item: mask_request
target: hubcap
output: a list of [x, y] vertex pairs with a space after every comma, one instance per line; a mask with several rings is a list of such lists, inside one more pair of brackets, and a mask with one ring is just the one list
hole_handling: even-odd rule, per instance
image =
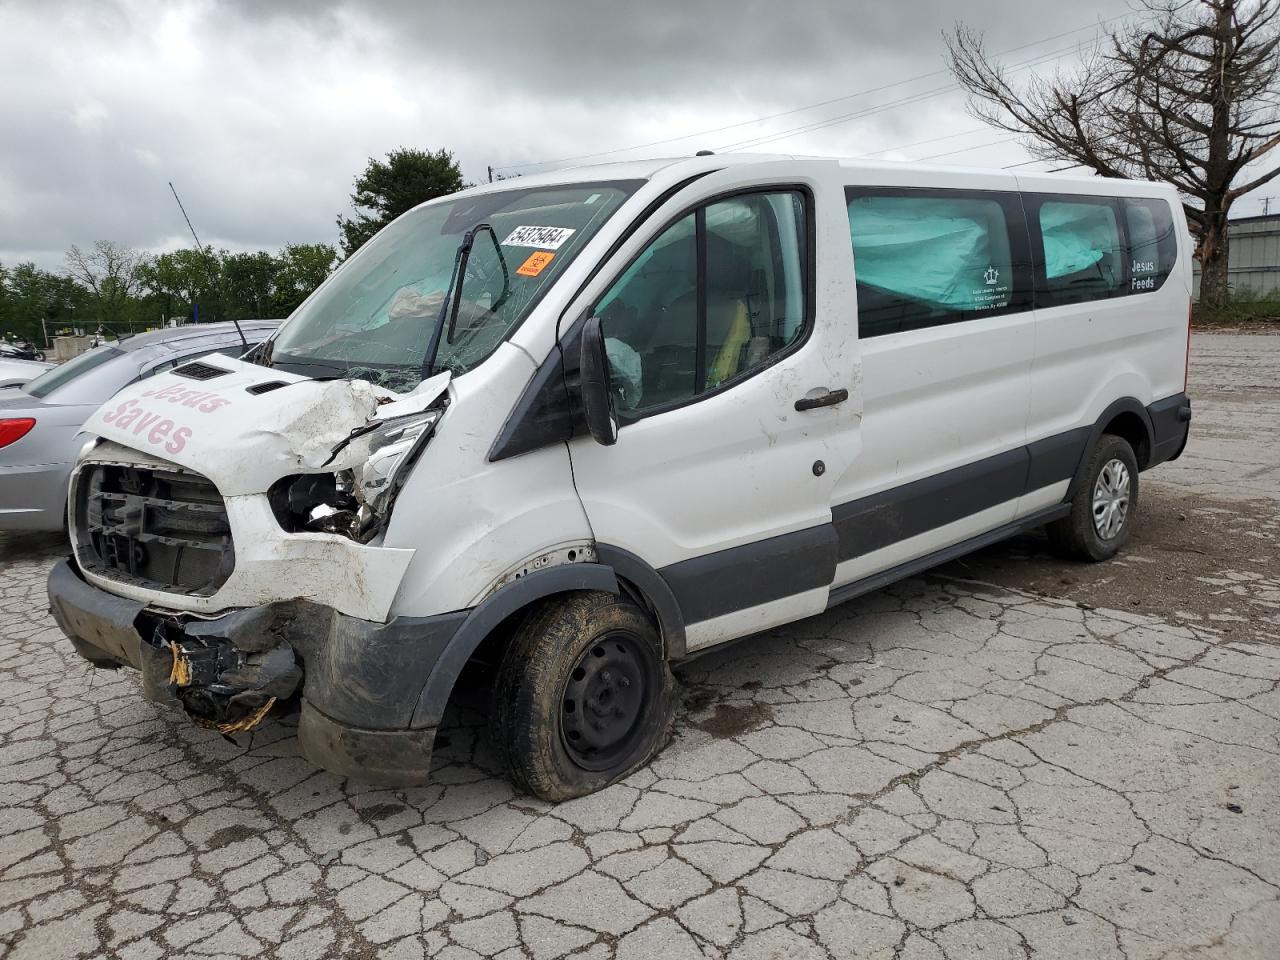
[[645, 652], [637, 640], [626, 634], [614, 633], [600, 638], [585, 650], [570, 673], [562, 699], [561, 726], [563, 743], [575, 763], [588, 770], [608, 769], [626, 756], [635, 745], [648, 690]]
[[1122, 529], [1127, 518], [1130, 496], [1131, 479], [1129, 471], [1124, 462], [1114, 457], [1104, 465], [1097, 478], [1093, 494], [1093, 515], [1095, 530], [1102, 540], [1112, 540]]

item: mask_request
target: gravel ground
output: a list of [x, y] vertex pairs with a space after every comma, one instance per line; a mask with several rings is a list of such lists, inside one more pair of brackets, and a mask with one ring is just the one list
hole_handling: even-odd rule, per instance
[[1049, 560], [1038, 537], [1024, 537], [812, 619], [701, 658], [680, 669], [686, 692], [676, 739], [650, 768], [595, 796], [553, 807], [514, 793], [494, 772], [478, 713], [463, 695], [437, 745], [436, 783], [420, 790], [371, 790], [313, 770], [300, 760], [288, 717], [232, 743], [140, 699], [133, 675], [95, 673], [75, 658], [45, 612], [43, 577], [60, 547], [53, 539], [0, 539], [0, 957], [287, 957], [718, 958], [1254, 958], [1275, 958], [1280, 937], [1280, 670], [1276, 505], [1280, 492], [1280, 336], [1197, 336], [1193, 360], [1194, 439], [1183, 460], [1143, 476], [1141, 523], [1131, 548], [1115, 563], [1090, 568]]

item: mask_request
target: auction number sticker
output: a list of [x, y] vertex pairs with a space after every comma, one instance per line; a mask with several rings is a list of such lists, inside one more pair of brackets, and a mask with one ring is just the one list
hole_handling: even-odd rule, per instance
[[535, 247], [555, 251], [576, 232], [574, 228], [542, 226], [523, 225], [515, 227], [503, 242], [504, 246], [514, 246]]

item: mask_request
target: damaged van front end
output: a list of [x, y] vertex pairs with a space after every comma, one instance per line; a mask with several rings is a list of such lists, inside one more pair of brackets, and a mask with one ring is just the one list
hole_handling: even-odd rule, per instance
[[403, 395], [357, 380], [318, 380], [218, 356], [144, 381], [120, 393], [84, 426], [93, 439], [85, 447], [71, 481], [69, 520], [74, 556], [57, 564], [48, 579], [52, 613], [81, 655], [98, 667], [132, 666], [140, 671], [147, 697], [180, 706], [198, 723], [231, 734], [253, 729], [277, 703], [303, 694], [299, 734], [303, 751], [313, 762], [340, 773], [358, 770], [365, 779], [412, 782], [426, 779], [434, 730], [410, 730], [412, 714], [430, 664], [427, 648], [447, 642], [457, 617], [390, 618], [391, 605], [415, 550], [385, 546], [385, 527], [404, 477], [428, 442], [448, 405], [449, 373], [437, 374]]
[[146, 696], [182, 709], [198, 723], [229, 735], [254, 729], [277, 707], [298, 705], [301, 753], [321, 768], [370, 783], [411, 786], [428, 780], [434, 736], [459, 675], [491, 636], [504, 636], [547, 598], [588, 591], [615, 596], [621, 591], [612, 566], [599, 562], [589, 522], [575, 487], [567, 443], [577, 428], [559, 337], [559, 320], [628, 225], [623, 207], [645, 208], [642, 189], [658, 190], [630, 167], [577, 181], [569, 173], [469, 189], [415, 207], [378, 232], [318, 287], [269, 340], [239, 359], [211, 353], [126, 387], [91, 417], [67, 497], [73, 555], [54, 567], [47, 582], [53, 615], [80, 655], [97, 667], [138, 669]]

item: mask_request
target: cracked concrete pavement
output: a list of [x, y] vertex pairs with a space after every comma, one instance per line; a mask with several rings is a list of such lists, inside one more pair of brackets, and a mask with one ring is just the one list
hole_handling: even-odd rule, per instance
[[[232, 743], [140, 698], [136, 676], [93, 672], [73, 655], [45, 612], [44, 575], [60, 548], [54, 540], [0, 538], [0, 958], [165, 957], [610, 958], [1117, 958], [1270, 958], [1280, 952], [1280, 646], [1208, 614], [1229, 607], [1247, 622], [1277, 620], [1274, 524], [1280, 486], [1280, 337], [1196, 336], [1194, 441], [1184, 460], [1143, 477], [1167, 499], [1208, 495], [1273, 523], [1242, 578], [1203, 596], [1204, 612], [1106, 607], [1064, 597], [934, 573], [697, 660], [679, 669], [686, 693], [675, 740], [650, 767], [599, 794], [554, 807], [517, 794], [495, 774], [472, 691], [461, 694], [438, 743], [434, 784], [415, 790], [369, 789], [314, 770], [300, 759], [288, 717]], [[1017, 545], [1004, 548], [1025, 567], [1046, 563]]]
[[978, 552], [936, 570], [937, 574], [976, 580], [1101, 607], [1113, 607], [1151, 614], [1175, 623], [1208, 626], [1230, 638], [1280, 643], [1280, 442], [1280, 335], [1198, 335], [1193, 346], [1192, 391], [1195, 416], [1191, 442], [1185, 456], [1140, 476], [1140, 519], [1123, 553], [1108, 564], [1084, 565], [1058, 561], [1048, 551], [1047, 537], [1039, 530]]

